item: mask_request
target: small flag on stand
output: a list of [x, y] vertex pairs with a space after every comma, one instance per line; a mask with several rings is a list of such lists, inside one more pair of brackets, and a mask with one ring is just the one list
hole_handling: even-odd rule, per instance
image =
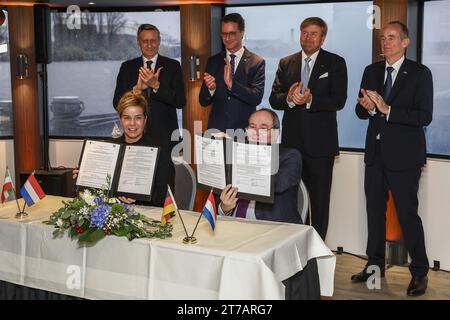
[[169, 186], [168, 185], [168, 189], [166, 197], [164, 202], [162, 214], [161, 223], [164, 225], [173, 217], [175, 216], [175, 213], [177, 209], [176, 204]]
[[202, 212], [202, 215], [207, 219], [211, 226], [211, 227], [214, 231], [217, 218], [217, 213], [215, 201], [213, 193], [211, 191], [208, 197]]
[[27, 180], [20, 190], [20, 194], [21, 194], [28, 207], [30, 207], [45, 197], [45, 194], [35, 177], [33, 172], [28, 178]]
[[8, 167], [6, 167], [4, 185], [3, 183], [1, 198], [1, 202], [2, 204], [7, 201], [14, 199], [15, 197], [14, 185], [12, 179], [10, 171]]

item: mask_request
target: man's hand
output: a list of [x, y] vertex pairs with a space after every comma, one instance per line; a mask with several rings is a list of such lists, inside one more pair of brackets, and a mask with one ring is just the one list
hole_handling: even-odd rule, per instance
[[225, 63], [224, 68], [224, 80], [225, 84], [228, 88], [228, 90], [231, 90], [233, 81], [232, 80], [231, 64], [230, 63], [225, 57], [224, 59]]
[[370, 98], [368, 95], [366, 90], [362, 88], [361, 88], [360, 92], [361, 90], [362, 97], [358, 97], [357, 99], [358, 103], [368, 111], [370, 111], [374, 109], [375, 108], [375, 104]]
[[378, 110], [380, 112], [386, 115], [389, 111], [389, 107], [388, 106], [385, 102], [383, 98], [375, 91], [370, 90], [366, 90], [367, 94], [367, 95], [370, 99], [374, 103]]
[[212, 91], [216, 90], [216, 84], [215, 77], [205, 72], [204, 75], [204, 80], [205, 84], [208, 89], [208, 90]]
[[119, 196], [118, 199], [124, 203], [131, 204], [135, 202], [137, 200], [130, 198], [128, 198], [123, 196]]
[[[290, 89], [289, 93], [291, 93], [291, 101], [295, 103], [297, 105], [302, 105], [307, 103], [310, 102], [311, 98], [311, 93], [309, 88], [305, 88], [305, 89], [304, 93], [300, 93], [303, 87], [303, 83], [302, 82], [298, 83], [297, 81], [297, 85], [294, 90], [292, 85]], [[289, 94], [288, 95], [288, 101], [289, 99]], [[291, 91], [292, 88], [292, 92]]]
[[147, 89], [148, 87], [143, 81], [139, 75], [138, 78], [136, 85], [133, 87], [133, 91], [142, 91]]
[[224, 213], [228, 212], [235, 208], [237, 204], [238, 198], [236, 198], [236, 197], [238, 190], [237, 188], [233, 188], [231, 184], [230, 184], [225, 187], [221, 193], [220, 197], [221, 203], [221, 207]]
[[145, 67], [141, 67], [139, 70], [139, 77], [146, 86], [156, 90], [158, 90], [160, 85], [159, 79], [160, 73], [163, 68], [164, 67], [159, 67], [157, 71], [155, 72], [150, 68]]
[[73, 174], [73, 179], [76, 179], [79, 172], [78, 165], [75, 165], [75, 166], [72, 172]]

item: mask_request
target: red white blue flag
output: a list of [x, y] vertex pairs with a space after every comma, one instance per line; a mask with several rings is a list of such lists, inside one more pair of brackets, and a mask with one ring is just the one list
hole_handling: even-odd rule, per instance
[[214, 230], [215, 228], [217, 217], [217, 213], [215, 201], [212, 191], [211, 191], [206, 202], [202, 212], [202, 215], [208, 220], [210, 224], [212, 229]]
[[29, 207], [33, 205], [45, 197], [45, 194], [35, 177], [33, 172], [28, 178], [24, 185], [22, 187], [20, 191], [21, 194], [24, 200]]

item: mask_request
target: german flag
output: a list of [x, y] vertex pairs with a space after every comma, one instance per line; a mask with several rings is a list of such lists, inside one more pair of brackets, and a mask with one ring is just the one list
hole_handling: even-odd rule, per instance
[[161, 222], [164, 225], [173, 217], [175, 216], [176, 208], [176, 206], [171, 194], [170, 190], [168, 190], [164, 203], [163, 208]]

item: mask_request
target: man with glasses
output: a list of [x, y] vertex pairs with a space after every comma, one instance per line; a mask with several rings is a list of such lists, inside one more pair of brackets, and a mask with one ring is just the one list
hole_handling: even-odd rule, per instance
[[150, 134], [166, 145], [173, 146], [176, 142], [171, 142], [171, 136], [173, 131], [178, 129], [177, 109], [183, 108], [186, 103], [186, 100], [182, 75], [182, 70], [179, 62], [159, 54], [159, 49], [161, 40], [160, 36], [160, 32], [156, 26], [149, 24], [143, 24], [139, 26], [137, 33], [137, 40], [142, 56], [124, 62], [121, 66], [117, 79], [113, 102], [114, 108], [117, 108], [119, 100], [125, 92], [132, 90], [135, 92], [142, 92], [146, 98], [149, 105], [150, 113], [146, 128], [146, 134]]
[[[289, 148], [284, 148], [279, 146], [279, 166], [278, 171], [275, 175], [274, 203], [270, 204], [240, 199], [236, 198], [238, 189], [231, 185], [227, 185], [220, 195], [219, 214], [251, 219], [266, 220], [291, 223], [302, 223], [301, 219], [297, 206], [297, 195], [300, 182], [301, 172], [301, 156], [298, 150]], [[276, 113], [270, 109], [264, 108], [253, 113], [248, 120], [247, 137], [250, 142], [257, 142], [261, 144], [275, 144], [278, 138], [280, 131], [280, 122]]]
[[214, 128], [224, 132], [228, 129], [245, 129], [249, 116], [255, 111], [257, 106], [261, 103], [264, 92], [265, 76], [265, 62], [263, 58], [251, 52], [243, 46], [243, 40], [245, 28], [245, 22], [241, 15], [237, 13], [232, 13], [223, 17], [221, 23], [221, 35], [223, 43], [225, 47], [225, 51], [210, 57], [207, 62], [204, 79], [199, 96], [200, 105], [206, 107], [212, 103], [212, 108], [209, 116], [208, 129]]
[[324, 240], [328, 229], [330, 195], [331, 189], [334, 159], [339, 153], [336, 113], [344, 107], [347, 96], [347, 72], [345, 60], [340, 56], [321, 49], [327, 33], [327, 25], [321, 18], [311, 17], [304, 20], [300, 26], [300, 37], [301, 51], [280, 60], [269, 101], [273, 109], [284, 110], [283, 124], [282, 145], [298, 149], [302, 153], [303, 166], [302, 179], [308, 189], [311, 203], [311, 223]]
[[350, 277], [353, 282], [366, 282], [375, 270], [379, 269], [379, 276], [384, 277], [385, 269], [386, 209], [389, 189], [393, 196], [403, 234], [405, 245], [411, 258], [409, 269], [413, 276], [407, 289], [407, 296], [418, 296], [424, 294], [427, 288], [429, 263], [426, 252], [423, 225], [418, 213], [418, 199], [417, 195], [422, 168], [426, 162], [426, 143], [423, 128], [431, 123], [433, 111], [433, 84], [431, 71], [427, 67], [406, 58], [405, 53], [410, 41], [407, 27], [399, 21], [393, 21], [384, 26], [381, 32], [381, 49], [385, 60], [367, 66], [363, 74], [356, 112], [360, 119], [369, 119], [365, 150], [365, 186], [368, 232], [367, 250], [368, 262], [363, 271]]

